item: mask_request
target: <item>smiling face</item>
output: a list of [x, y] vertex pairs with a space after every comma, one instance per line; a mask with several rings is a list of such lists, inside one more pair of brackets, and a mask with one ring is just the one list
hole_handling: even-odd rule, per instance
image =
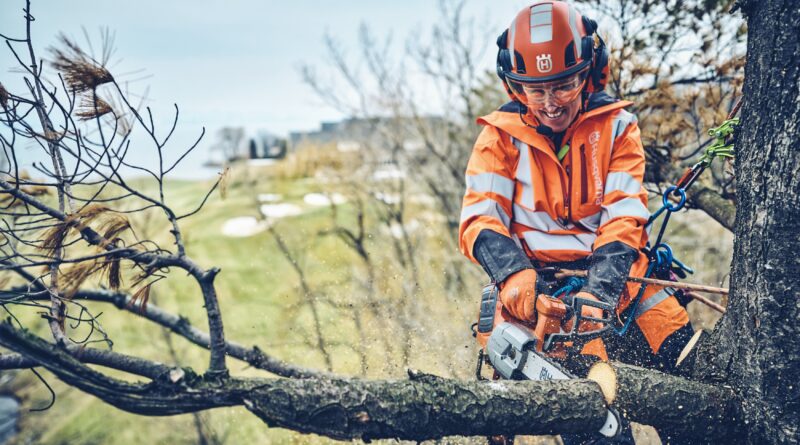
[[540, 124], [548, 126], [556, 133], [563, 132], [575, 118], [580, 110], [581, 100], [581, 93], [586, 85], [587, 69], [565, 78], [546, 82], [520, 82], [512, 79], [507, 82], [517, 99], [525, 104]]
[[540, 124], [548, 126], [556, 133], [560, 133], [566, 130], [568, 126], [572, 123], [580, 110], [581, 99], [580, 96], [565, 105], [559, 105], [552, 100], [548, 100], [542, 108], [531, 110], [534, 116]]

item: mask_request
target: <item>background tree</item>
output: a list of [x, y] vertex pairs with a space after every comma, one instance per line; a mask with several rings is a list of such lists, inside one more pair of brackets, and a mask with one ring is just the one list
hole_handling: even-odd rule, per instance
[[[742, 89], [746, 27], [742, 18], [730, 12], [734, 1], [676, 1], [624, 0], [608, 2], [583, 1], [601, 20], [601, 27], [611, 48], [611, 65], [608, 91], [619, 98], [633, 100], [648, 157], [647, 180], [654, 185], [674, 182], [682, 174], [682, 169], [696, 162], [703, 150], [711, 141], [705, 130], [720, 124], [732, 110]], [[689, 194], [689, 204], [704, 211], [729, 230], [733, 228], [735, 184], [730, 166], [721, 163], [712, 169]]]

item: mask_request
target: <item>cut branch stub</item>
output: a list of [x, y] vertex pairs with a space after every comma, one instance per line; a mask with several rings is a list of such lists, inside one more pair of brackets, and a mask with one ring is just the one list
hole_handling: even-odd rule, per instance
[[599, 385], [607, 404], [612, 405], [616, 397], [617, 387], [617, 383], [616, 374], [612, 366], [606, 362], [598, 362], [590, 368], [587, 377], [587, 379], [594, 381]]
[[[742, 403], [731, 388], [702, 383], [634, 366], [613, 362], [608, 364], [595, 365], [593, 376], [603, 389], [606, 399], [610, 398], [613, 402], [610, 406], [616, 409], [629, 420], [654, 426], [665, 441], [675, 441], [681, 443], [720, 443], [733, 440], [743, 431]], [[610, 389], [607, 393], [604, 385]]]

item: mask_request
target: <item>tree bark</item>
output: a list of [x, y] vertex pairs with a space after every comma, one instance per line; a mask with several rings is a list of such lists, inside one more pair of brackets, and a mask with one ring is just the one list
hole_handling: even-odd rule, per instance
[[656, 426], [663, 440], [667, 432], [672, 440], [683, 444], [690, 443], [706, 444], [733, 441], [739, 437], [743, 429], [741, 406], [731, 389], [721, 386], [714, 386], [619, 363], [611, 363], [616, 374], [617, 391], [613, 405], [628, 419], [640, 423]]
[[695, 371], [696, 376], [708, 380], [727, 381], [745, 401], [746, 442], [751, 443], [795, 443], [799, 441], [800, 407], [800, 281], [800, 161], [800, 90], [800, 8], [795, 0], [749, 0], [740, 3], [748, 19], [748, 42], [741, 129], [736, 142], [737, 206], [731, 292], [727, 313], [700, 352], [697, 362], [707, 365]]

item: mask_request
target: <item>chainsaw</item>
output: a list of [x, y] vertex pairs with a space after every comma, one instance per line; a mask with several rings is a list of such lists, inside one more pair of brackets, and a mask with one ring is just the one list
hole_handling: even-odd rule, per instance
[[[496, 377], [512, 380], [563, 380], [577, 378], [555, 360], [566, 358], [569, 351], [579, 351], [586, 342], [603, 336], [613, 330], [615, 309], [611, 304], [578, 297], [564, 299], [554, 298], [544, 294], [538, 294], [535, 304], [535, 322], [508, 321], [503, 314], [502, 305], [498, 300], [498, 289], [493, 283], [485, 287], [482, 294], [480, 316], [475, 333], [483, 347], [479, 359], [477, 374], [479, 378], [483, 361], [488, 361], [496, 372]], [[606, 437], [615, 437], [621, 431], [621, 418], [615, 409], [609, 409], [606, 420], [599, 433]], [[583, 308], [597, 308], [603, 315], [599, 317], [586, 315]]]

